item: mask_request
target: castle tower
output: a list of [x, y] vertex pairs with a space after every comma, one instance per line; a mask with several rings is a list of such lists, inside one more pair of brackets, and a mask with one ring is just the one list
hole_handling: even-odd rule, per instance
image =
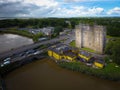
[[88, 48], [95, 50], [96, 52], [103, 53], [105, 45], [106, 39], [106, 28], [103, 26], [95, 25], [81, 24], [80, 25], [76, 25], [75, 37], [76, 39], [76, 46], [79, 48], [85, 47]]

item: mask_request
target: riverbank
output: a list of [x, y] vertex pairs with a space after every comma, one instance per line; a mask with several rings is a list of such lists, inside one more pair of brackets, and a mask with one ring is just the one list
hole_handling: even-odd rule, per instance
[[44, 59], [46, 57], [46, 53], [45, 53], [40, 56], [36, 57], [32, 57], [26, 58], [20, 61], [15, 62], [9, 65], [6, 65], [6, 66], [2, 68], [0, 66], [0, 90], [6, 90], [6, 84], [4, 80], [7, 75], [11, 72], [19, 68], [20, 67], [21, 67], [32, 62], [36, 62], [35, 61]]
[[[81, 72], [87, 74], [85, 76], [88, 74], [87, 78], [89, 75], [97, 77], [104, 79], [118, 81], [120, 80], [120, 76], [120, 72], [118, 71], [117, 70], [120, 70], [120, 68], [116, 68], [118, 69], [116, 70], [115, 68], [110, 69], [112, 68], [109, 67], [113, 64], [107, 66], [106, 68], [102, 69], [97, 69], [90, 67], [87, 66], [79, 62], [57, 62], [57, 65], [63, 68], [74, 71], [77, 73], [77, 72]], [[27, 61], [20, 63], [22, 62], [17, 62], [12, 64], [5, 69], [3, 70], [6, 72], [8, 72], [4, 74], [7, 74], [3, 76], [5, 77], [5, 76], [10, 74], [7, 73], [11, 72], [11, 71], [14, 72], [17, 68], [18, 70], [20, 66], [22, 69], [22, 65], [24, 67], [23, 65], [27, 64], [34, 61], [39, 60], [43, 60], [43, 58], [40, 59], [36, 59], [34, 58], [30, 60], [29, 58]], [[52, 60], [56, 61], [54, 59], [50, 59], [46, 54], [43, 55], [46, 55], [44, 58], [47, 59], [50, 61], [50, 60], [54, 61]], [[119, 74], [116, 75], [115, 73], [119, 73]], [[114, 71], [114, 72], [111, 71], [115, 70]], [[8, 69], [9, 67], [9, 71]], [[12, 67], [14, 68], [11, 68]]]
[[80, 62], [59, 62], [57, 63], [60, 67], [64, 68], [74, 71], [80, 72], [93, 76], [98, 77], [104, 79], [116, 81], [120, 81], [120, 67], [115, 67], [115, 64], [113, 63], [109, 63], [106, 67], [102, 69], [98, 69], [86, 66], [86, 65]]
[[97, 90], [120, 90], [120, 86], [119, 88], [120, 83], [112, 81], [104, 80], [94, 77], [84, 74], [78, 72], [74, 72], [70, 70], [65, 69], [60, 67], [52, 60], [46, 58], [44, 59], [38, 60], [32, 63], [27, 64], [9, 73], [5, 78], [6, 86], [8, 90], [42, 90], [75, 90], [73, 89], [82, 90], [96, 90], [97, 87]]
[[46, 57], [46, 53], [42, 53], [44, 54], [38, 55], [27, 57], [19, 61], [17, 61], [8, 65], [4, 66], [5, 67], [0, 67], [0, 73], [1, 77], [5, 77], [5, 76], [14, 70], [20, 67], [22, 67], [22, 66], [35, 61], [38, 60], [42, 59]]

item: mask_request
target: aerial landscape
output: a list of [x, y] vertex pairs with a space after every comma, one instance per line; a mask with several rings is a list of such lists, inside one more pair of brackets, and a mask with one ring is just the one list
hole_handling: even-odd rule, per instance
[[0, 90], [76, 90], [120, 90], [120, 0], [0, 0]]

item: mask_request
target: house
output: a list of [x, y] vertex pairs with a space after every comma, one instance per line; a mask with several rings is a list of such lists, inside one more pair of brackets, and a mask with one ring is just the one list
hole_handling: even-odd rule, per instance
[[83, 59], [87, 62], [92, 58], [91, 54], [85, 51], [80, 51], [78, 54], [79, 57]]
[[75, 53], [71, 52], [68, 52], [64, 54], [64, 58], [71, 61], [75, 61], [75, 60], [77, 57]]
[[88, 66], [93, 66], [99, 68], [103, 68], [105, 65], [105, 63], [103, 59], [96, 58], [94, 57], [89, 53], [85, 51], [80, 51], [76, 48], [74, 48], [64, 44], [59, 44], [54, 46], [53, 46], [48, 49], [48, 54], [51, 58], [52, 57], [57, 60], [64, 60], [72, 62], [77, 61], [77, 60], [82, 62]]
[[50, 36], [48, 35], [52, 35], [54, 31], [54, 27], [44, 27], [46, 28], [42, 28], [41, 32], [45, 35]]
[[[69, 52], [71, 51], [71, 48], [68, 46], [64, 44], [60, 44], [55, 46], [55, 47], [51, 47], [48, 49], [48, 54], [50, 57], [54, 57], [56, 60], [60, 60], [60, 59], [69, 59], [69, 60], [73, 60], [73, 55], [70, 55], [70, 53]], [[69, 53], [69, 54], [68, 53]], [[72, 57], [71, 57], [72, 56]]]
[[93, 62], [95, 63], [93, 64], [95, 67], [102, 68], [105, 66], [105, 61], [101, 59], [97, 59]]
[[60, 52], [54, 51], [53, 50], [52, 55], [56, 60], [60, 60], [62, 58], [62, 54]]

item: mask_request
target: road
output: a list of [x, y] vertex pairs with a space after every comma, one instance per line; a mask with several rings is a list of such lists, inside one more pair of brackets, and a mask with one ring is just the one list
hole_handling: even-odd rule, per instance
[[49, 44], [50, 43], [51, 44], [65, 39], [71, 37], [67, 35], [63, 35], [65, 36], [62, 36], [52, 39], [45, 41], [35, 43], [28, 45], [17, 48], [3, 53], [0, 53], [0, 60], [4, 59], [4, 58], [12, 56], [12, 55], [20, 53], [30, 49], [33, 49], [41, 45]]
[[[73, 40], [75, 40], [75, 32], [71, 31], [73, 32], [71, 32], [67, 35], [64, 35], [57, 37], [56, 38], [45, 41], [39, 42], [24, 46], [11, 50], [3, 53], [0, 53], [0, 61], [4, 59], [5, 58], [9, 57], [13, 55], [14, 56], [17, 54], [21, 53], [27, 50], [33, 49], [41, 45], [50, 44], [54, 44], [54, 43], [59, 41], [63, 41], [64, 44], [68, 44], [69, 46], [69, 43]], [[92, 53], [93, 56], [98, 57], [103, 57], [103, 55], [96, 54]]]

